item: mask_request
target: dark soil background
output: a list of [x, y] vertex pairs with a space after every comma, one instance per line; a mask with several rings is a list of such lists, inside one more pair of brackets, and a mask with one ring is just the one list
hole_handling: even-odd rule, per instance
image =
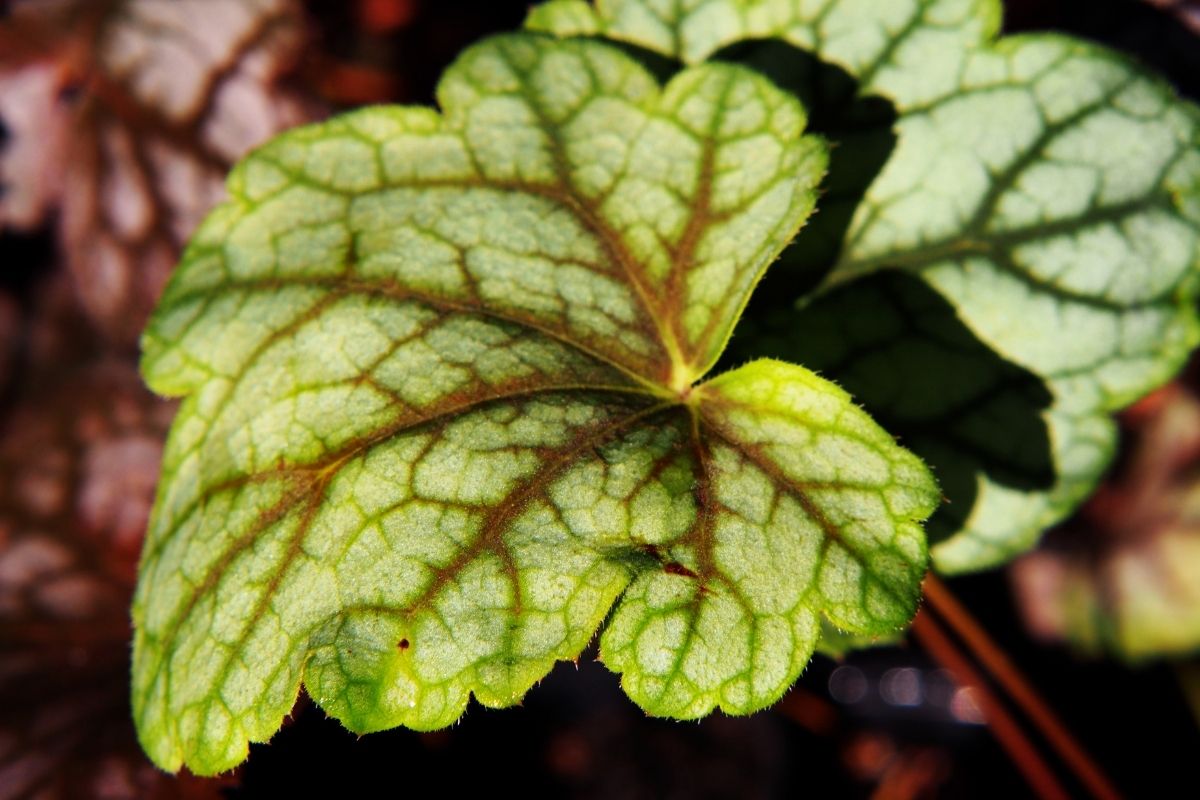
[[[362, 781], [389, 795], [421, 794], [430, 785], [446, 796], [624, 798], [888, 797], [1011, 798], [1030, 796], [1030, 790], [987, 728], [951, 702], [956, 687], [931, 659], [915, 645], [857, 653], [840, 664], [818, 656], [792, 693], [773, 709], [747, 718], [713, 717], [697, 723], [647, 719], [620, 691], [617, 678], [586, 652], [577, 665], [562, 664], [516, 708], [500, 711], [473, 706], [452, 730], [424, 734], [400, 730], [356, 738], [303, 698], [288, 725], [267, 745], [255, 746], [228, 793], [235, 798], [346, 795]], [[1085, 747], [1129, 797], [1200, 797], [1200, 782], [1192, 758], [1200, 757], [1200, 732], [1171, 669], [1161, 665], [1129, 668], [1033, 641], [1022, 627], [1003, 571], [950, 581], [950, 587], [1041, 691]], [[357, 5], [339, 0], [308, 0], [319, 36], [309, 78], [322, 84], [334, 105], [353, 105], [365, 98], [427, 104], [438, 75], [464, 46], [490, 33], [518, 27], [529, 0], [482, 2], [412, 0], [403, 19], [364, 33]], [[1074, 33], [1129, 53], [1161, 72], [1184, 94], [1200, 100], [1200, 37], [1170, 12], [1136, 0], [1010, 0], [1006, 31], [1054, 30]], [[56, 255], [50, 234], [0, 234], [0, 290], [22, 311], [37, 305]], [[16, 395], [23, 371], [19, 365], [7, 387], [0, 376], [0, 414]], [[1053, 762], [1072, 793], [1084, 794], [1061, 764]], [[373, 89], [346, 78], [367, 70]], [[917, 698], [898, 690], [915, 682], [924, 689]]]

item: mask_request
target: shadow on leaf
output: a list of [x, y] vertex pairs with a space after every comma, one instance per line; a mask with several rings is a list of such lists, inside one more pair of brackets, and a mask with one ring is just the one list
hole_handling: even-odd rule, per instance
[[803, 308], [744, 319], [732, 344], [737, 358], [776, 357], [800, 363], [841, 384], [893, 435], [928, 462], [935, 472], [947, 501], [926, 525], [932, 544], [960, 531], [975, 506], [980, 478], [1022, 491], [1047, 490], [1056, 479], [1043, 412], [1052, 403], [1052, 395], [1038, 377], [1004, 359], [981, 342], [960, 320], [951, 304], [918, 278], [904, 273], [881, 273], [854, 282], [822, 296]]
[[[747, 313], [751, 315], [787, 306], [816, 287], [834, 266], [856, 207], [893, 153], [897, 139], [894, 128], [898, 115], [892, 102], [878, 95], [860, 95], [858, 81], [842, 67], [823, 61], [809, 52], [778, 39], [740, 41], [715, 53], [710, 60], [741, 65], [767, 77], [778, 87], [799, 97], [809, 115], [806, 130], [830, 142], [830, 161], [816, 212], [767, 273], [750, 299]], [[664, 85], [684, 67], [679, 61], [635, 45], [601, 38], [602, 43], [625, 52]]]
[[835, 263], [856, 208], [894, 151], [897, 139], [894, 129], [898, 114], [892, 102], [878, 95], [860, 95], [858, 80], [845, 70], [781, 40], [753, 40], [736, 43], [718, 52], [712, 58], [749, 67], [799, 98], [809, 113], [807, 130], [825, 138], [830, 144], [830, 162], [816, 213], [768, 272], [750, 302], [749, 312], [777, 308], [814, 289]]
[[[975, 505], [981, 478], [1022, 491], [1050, 489], [1056, 479], [1044, 413], [1054, 398], [1038, 376], [1000, 357], [967, 328], [947, 301], [918, 278], [904, 273], [874, 275], [832, 292], [797, 310], [793, 303], [817, 287], [837, 259], [855, 210], [895, 150], [897, 110], [885, 97], [861, 94], [858, 81], [845, 70], [781, 40], [752, 40], [730, 45], [712, 58], [753, 69], [800, 98], [809, 113], [808, 130], [830, 141], [831, 158], [818, 211], [767, 273], [749, 303], [724, 364], [728, 368], [753, 357], [772, 356], [802, 364], [841, 384], [887, 429], [932, 466], [947, 501], [926, 525], [932, 544], [961, 532]], [[625, 48], [664, 82], [674, 72], [663, 58], [629, 47]]]

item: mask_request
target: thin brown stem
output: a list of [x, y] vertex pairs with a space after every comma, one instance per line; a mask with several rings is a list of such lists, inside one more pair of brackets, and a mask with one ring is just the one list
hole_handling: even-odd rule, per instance
[[986, 681], [926, 610], [921, 610], [914, 620], [911, 631], [920, 645], [939, 663], [951, 672], [960, 683], [973, 689], [990, 730], [1039, 798], [1043, 800], [1067, 800], [1068, 795], [1054, 774], [1012, 716], [991, 691]]
[[1058, 755], [1093, 796], [1101, 800], [1119, 800], [1120, 795], [1111, 781], [1077, 741], [1049, 706], [1002, 650], [942, 582], [930, 573], [924, 584], [924, 594], [930, 605], [962, 641], [977, 660], [1009, 695], [1043, 735]]

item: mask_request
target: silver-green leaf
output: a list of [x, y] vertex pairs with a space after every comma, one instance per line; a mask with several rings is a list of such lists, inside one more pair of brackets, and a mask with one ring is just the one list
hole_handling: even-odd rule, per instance
[[133, 703], [141, 740], [156, 764], [208, 774], [231, 768], [276, 731], [303, 683], [314, 701], [354, 731], [449, 726], [473, 697], [489, 707], [513, 705], [560, 660], [576, 658], [603, 624], [600, 654], [649, 713], [693, 717], [717, 708], [744, 714], [773, 702], [794, 681], [815, 647], [822, 617], [849, 631], [880, 635], [904, 626], [915, 611], [928, 554], [920, 525], [940, 499], [929, 472], [835, 386], [798, 366], [762, 359], [705, 382], [756, 282], [810, 214], [827, 160], [823, 141], [804, 134], [805, 112], [795, 99], [747, 69], [718, 64], [689, 67], [662, 88], [639, 64], [612, 46], [525, 34], [490, 40], [467, 51], [442, 79], [437, 96], [443, 109], [372, 108], [286, 134], [249, 156], [229, 178], [230, 201], [210, 215], [187, 250], [143, 339], [143, 374], [156, 391], [186, 396], [169, 439], [135, 599]]
[[[1109, 415], [1173, 375], [1200, 337], [1195, 311], [1195, 287], [1200, 261], [1200, 110], [1176, 98], [1169, 87], [1117, 53], [1080, 40], [1048, 34], [999, 37], [999, 0], [681, 0], [601, 0], [596, 4], [559, 0], [533, 10], [528, 25], [563, 36], [586, 35], [620, 39], [691, 65], [738, 41], [776, 37], [850, 73], [861, 94], [886, 98], [896, 108], [896, 147], [851, 217], [826, 285], [831, 287], [882, 270], [902, 270], [919, 277], [950, 303], [959, 319], [993, 355], [1041, 379], [1052, 400], [1039, 413], [1053, 472], [1049, 483], [1031, 472], [1019, 484], [974, 471], [967, 494], [951, 492], [933, 555], [935, 566], [945, 572], [971, 571], [999, 564], [1030, 547], [1045, 528], [1063, 518], [1095, 484], [1111, 457], [1116, 433]], [[800, 311], [789, 325], [795, 349], [770, 351], [801, 362], [814, 351], [812, 327], [825, 323]], [[894, 398], [873, 392], [867, 379], [852, 388], [868, 409], [887, 418]], [[956, 448], [950, 437], [926, 429], [927, 455]], [[875, 317], [866, 310], [847, 325], [870, 328]], [[997, 447], [1013, 433], [991, 426]], [[961, 448], [942, 464], [972, 460]], [[960, 474], [939, 474], [947, 486], [966, 478]], [[976, 413], [976, 427], [987, 427], [986, 415]]]

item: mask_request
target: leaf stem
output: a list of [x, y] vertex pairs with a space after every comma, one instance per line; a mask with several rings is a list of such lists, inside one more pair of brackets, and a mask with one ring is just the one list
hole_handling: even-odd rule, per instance
[[1093, 796], [1102, 800], [1117, 800], [1120, 796], [1114, 785], [1008, 657], [943, 583], [930, 573], [924, 582], [924, 594], [929, 603], [945, 621], [989, 674], [993, 676], [1044, 736], [1057, 753]]
[[920, 645], [939, 663], [951, 672], [959, 682], [975, 690], [977, 700], [986, 718], [988, 727], [1039, 798], [1043, 800], [1067, 800], [1068, 795], [1054, 774], [1012, 716], [989, 689], [984, 678], [958, 649], [926, 609], [922, 609], [914, 619], [911, 630]]

